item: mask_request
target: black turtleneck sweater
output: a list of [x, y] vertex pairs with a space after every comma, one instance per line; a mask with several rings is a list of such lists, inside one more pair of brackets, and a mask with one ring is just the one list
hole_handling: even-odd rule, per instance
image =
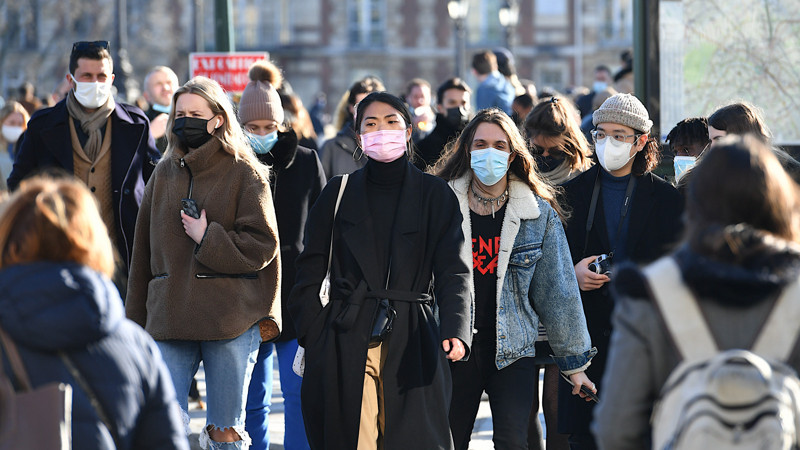
[[[389, 260], [392, 233], [401, 189], [407, 166], [407, 158], [403, 156], [389, 163], [383, 163], [368, 159], [366, 166], [366, 177], [368, 205], [374, 228], [376, 259], [383, 269], [383, 278], [385, 282]], [[372, 289], [379, 289], [386, 286], [371, 286]]]

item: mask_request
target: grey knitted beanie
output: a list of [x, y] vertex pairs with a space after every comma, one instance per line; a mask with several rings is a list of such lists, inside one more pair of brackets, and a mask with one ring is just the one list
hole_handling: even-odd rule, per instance
[[251, 81], [248, 83], [243, 92], [239, 103], [238, 114], [240, 121], [243, 125], [251, 121], [268, 119], [275, 120], [278, 124], [282, 124], [284, 120], [284, 112], [278, 91], [268, 81], [264, 81], [253, 79], [253, 71], [251, 71]]
[[649, 118], [649, 114], [645, 107], [638, 98], [631, 94], [619, 93], [607, 99], [593, 114], [592, 124], [596, 126], [601, 123], [612, 123], [621, 124], [645, 133], [649, 133], [653, 123]]

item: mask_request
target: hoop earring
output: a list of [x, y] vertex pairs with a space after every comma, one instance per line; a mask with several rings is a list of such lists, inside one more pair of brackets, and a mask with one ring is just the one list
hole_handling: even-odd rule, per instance
[[[362, 158], [364, 154], [364, 153], [360, 146], [357, 146], [352, 155], [354, 160], [356, 161], [360, 161]], [[356, 153], [360, 152], [358, 151], [361, 151], [358, 157], [356, 157]]]

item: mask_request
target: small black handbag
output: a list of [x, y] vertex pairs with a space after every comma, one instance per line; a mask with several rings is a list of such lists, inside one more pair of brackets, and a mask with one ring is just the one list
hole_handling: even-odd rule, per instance
[[373, 321], [372, 330], [370, 338], [370, 344], [379, 343], [385, 340], [392, 330], [394, 320], [397, 314], [395, 308], [391, 305], [389, 300], [385, 298], [380, 298], [378, 302], [375, 314]]

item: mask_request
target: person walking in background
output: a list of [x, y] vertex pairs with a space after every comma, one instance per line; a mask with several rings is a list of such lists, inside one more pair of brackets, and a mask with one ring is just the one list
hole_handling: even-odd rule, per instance
[[[366, 166], [345, 178], [337, 177], [330, 181], [310, 212], [306, 226], [304, 250], [298, 258], [296, 282], [290, 296], [289, 309], [297, 331], [299, 344], [305, 347], [305, 371], [302, 386], [303, 415], [311, 449], [396, 448], [453, 448], [447, 414], [450, 403], [451, 385], [447, 360], [457, 361], [468, 355], [472, 336], [468, 271], [458, 201], [443, 180], [421, 172], [408, 162], [412, 116], [401, 99], [385, 92], [373, 92], [358, 103], [355, 127], [361, 148], [368, 158]], [[329, 304], [320, 305], [320, 290], [328, 270], [331, 284]], [[337, 209], [337, 195], [344, 190]], [[438, 309], [438, 320], [434, 318], [433, 309]]]
[[[678, 265], [679, 282], [688, 288], [695, 298], [702, 316], [720, 349], [750, 348], [781, 293], [800, 276], [800, 193], [769, 148], [756, 136], [719, 138], [693, 170], [686, 197], [686, 234], [679, 248], [667, 257]], [[600, 448], [617, 450], [649, 448], [651, 431], [650, 420], [654, 402], [670, 374], [682, 359], [665, 326], [642, 269], [627, 265], [619, 268], [613, 284], [617, 306], [613, 318], [614, 327], [603, 385], [605, 394], [595, 412], [595, 421], [592, 428]], [[800, 370], [800, 356], [795, 342], [788, 364], [795, 370]]]
[[325, 142], [319, 152], [324, 171], [329, 180], [336, 175], [348, 174], [366, 165], [366, 159], [362, 157], [356, 157], [358, 147], [357, 136], [357, 131], [353, 129], [353, 121], [356, 105], [371, 92], [385, 91], [384, 85], [377, 77], [367, 76], [353, 84], [343, 98], [337, 109], [335, 125], [339, 131], [335, 137]]
[[126, 305], [127, 316], [147, 330], [157, 341], [171, 374], [185, 419], [188, 424], [187, 401], [190, 381], [203, 360], [207, 389], [207, 425], [200, 436], [201, 447], [247, 449], [251, 442], [245, 430], [245, 406], [250, 378], [260, 344], [278, 337], [280, 322], [280, 267], [278, 233], [266, 166], [259, 162], [247, 143], [226, 94], [217, 82], [204, 77], [195, 77], [176, 91], [168, 123], [168, 148], [146, 188], [138, 221]]
[[681, 121], [668, 133], [665, 141], [669, 146], [670, 152], [672, 153], [674, 173], [674, 183], [682, 193], [685, 188], [685, 183], [681, 182], [683, 176], [691, 170], [705, 150], [709, 147], [710, 143], [708, 135], [707, 120], [701, 116], [696, 118], [688, 118]]
[[69, 72], [66, 77], [71, 87], [66, 98], [53, 107], [38, 111], [30, 120], [7, 182], [9, 189], [14, 190], [23, 178], [41, 169], [52, 167], [64, 169], [85, 183], [98, 201], [101, 215], [119, 255], [115, 284], [124, 292], [127, 273], [133, 246], [135, 226], [144, 188], [160, 156], [149, 128], [149, 122], [140, 108], [115, 102], [111, 92], [114, 77], [112, 60], [107, 41], [84, 42], [73, 43], [69, 61]]
[[[577, 112], [569, 101], [559, 96], [555, 96], [538, 104], [526, 118], [524, 126], [538, 174], [554, 186], [562, 185], [589, 169], [593, 164], [589, 144], [579, 128]], [[553, 352], [549, 344], [546, 330], [541, 325], [536, 344], [536, 364], [544, 366], [544, 379], [542, 397], [542, 403], [547, 431], [547, 446], [549, 450], [568, 449], [567, 435], [558, 433], [558, 399], [559, 369], [551, 356]], [[542, 448], [542, 431], [539, 416], [539, 397], [537, 383], [531, 411], [528, 433], [530, 449]]]
[[[109, 279], [114, 270], [113, 246], [92, 195], [82, 183], [71, 178], [34, 177], [21, 183], [16, 192], [0, 206], [0, 325], [16, 344], [33, 388], [56, 382], [72, 385], [71, 420], [72, 449], [189, 449], [169, 372], [153, 339], [138, 326], [124, 317], [124, 307], [118, 292]], [[61, 354], [68, 360], [96, 397], [98, 404], [92, 404], [90, 397], [65, 364]], [[10, 378], [10, 366], [4, 362], [3, 369]], [[104, 421], [99, 410], [109, 419]]]
[[511, 107], [513, 100], [516, 95], [516, 91], [514, 87], [498, 70], [497, 58], [493, 52], [487, 50], [474, 54], [472, 61], [472, 70], [475, 77], [479, 83], [475, 96], [476, 110], [481, 110], [486, 108], [497, 107], [509, 115], [513, 112]]
[[421, 170], [425, 170], [436, 163], [444, 152], [447, 144], [454, 140], [470, 120], [471, 104], [470, 99], [471, 89], [461, 78], [451, 78], [444, 82], [437, 90], [437, 104], [436, 125], [430, 134], [417, 143], [417, 152], [413, 163]]
[[453, 394], [450, 409], [450, 424], [456, 449], [467, 450], [483, 391], [488, 394], [492, 412], [493, 440], [496, 449], [528, 449], [528, 418], [538, 382], [535, 346], [541, 322], [548, 328], [554, 355], [551, 359], [574, 384], [573, 394], [586, 397], [580, 390], [582, 385], [595, 392], [594, 385], [584, 373], [596, 351], [591, 346], [561, 218], [563, 211], [557, 201], [554, 188], [538, 175], [524, 139], [511, 119], [499, 109], [493, 108], [479, 111], [435, 169], [435, 173], [446, 180], [457, 196], [463, 220], [462, 227], [466, 242], [461, 255], [473, 261], [470, 288], [474, 298], [474, 332], [471, 358], [465, 362], [452, 362]]
[[318, 137], [314, 129], [309, 113], [304, 106], [300, 98], [295, 94], [279, 94], [285, 115], [284, 122], [286, 127], [292, 129], [297, 136], [299, 145], [316, 151], [318, 147], [317, 141]]
[[434, 120], [435, 116], [431, 104], [432, 97], [431, 86], [429, 82], [421, 78], [414, 78], [407, 83], [404, 98], [412, 115], [413, 127], [412, 138], [412, 142], [416, 143], [428, 135], [434, 127]]
[[144, 80], [144, 87], [143, 96], [149, 105], [149, 109], [145, 112], [150, 122], [150, 130], [156, 141], [156, 146], [160, 152], [165, 152], [167, 145], [167, 133], [166, 124], [171, 105], [172, 96], [179, 86], [179, 81], [177, 76], [171, 68], [164, 66], [155, 66], [147, 75]]
[[14, 159], [22, 139], [20, 139], [27, 128], [27, 124], [30, 118], [27, 111], [20, 103], [13, 101], [8, 101], [0, 110], [0, 127], [0, 191], [7, 190], [6, 180], [12, 171]]
[[[594, 154], [597, 164], [564, 185], [567, 203], [573, 214], [567, 224], [566, 231], [592, 342], [599, 350], [586, 375], [597, 382], [605, 369], [609, 337], [611, 333], [611, 315], [614, 305], [607, 286], [615, 266], [623, 262], [647, 263], [665, 254], [678, 239], [682, 230], [681, 219], [683, 199], [674, 187], [651, 173], [658, 163], [659, 145], [649, 134], [653, 124], [645, 107], [637, 98], [629, 94], [617, 94], [605, 101], [593, 115], [595, 148]], [[572, 387], [561, 380], [559, 388], [558, 420], [559, 432], [569, 435], [570, 448], [574, 450], [595, 449], [596, 445], [589, 429], [594, 403], [586, 403], [571, 396]], [[602, 383], [598, 383], [599, 397], [604, 398]]]
[[251, 448], [255, 450], [269, 449], [269, 412], [273, 389], [273, 349], [278, 356], [281, 390], [284, 400], [284, 448], [288, 450], [308, 448], [300, 401], [301, 378], [292, 371], [292, 364], [298, 348], [295, 329], [287, 308], [290, 292], [295, 282], [295, 261], [303, 248], [303, 232], [309, 211], [325, 185], [326, 179], [315, 151], [298, 145], [298, 139], [293, 129], [282, 126], [286, 118], [279, 94], [269, 82], [267, 62], [256, 62], [249, 70], [250, 81], [245, 88], [239, 103], [238, 116], [259, 160], [270, 167], [270, 184], [274, 202], [280, 240], [282, 317], [283, 323], [281, 336], [275, 343], [267, 342], [261, 344], [251, 380], [248, 395], [246, 429], [253, 443]]

